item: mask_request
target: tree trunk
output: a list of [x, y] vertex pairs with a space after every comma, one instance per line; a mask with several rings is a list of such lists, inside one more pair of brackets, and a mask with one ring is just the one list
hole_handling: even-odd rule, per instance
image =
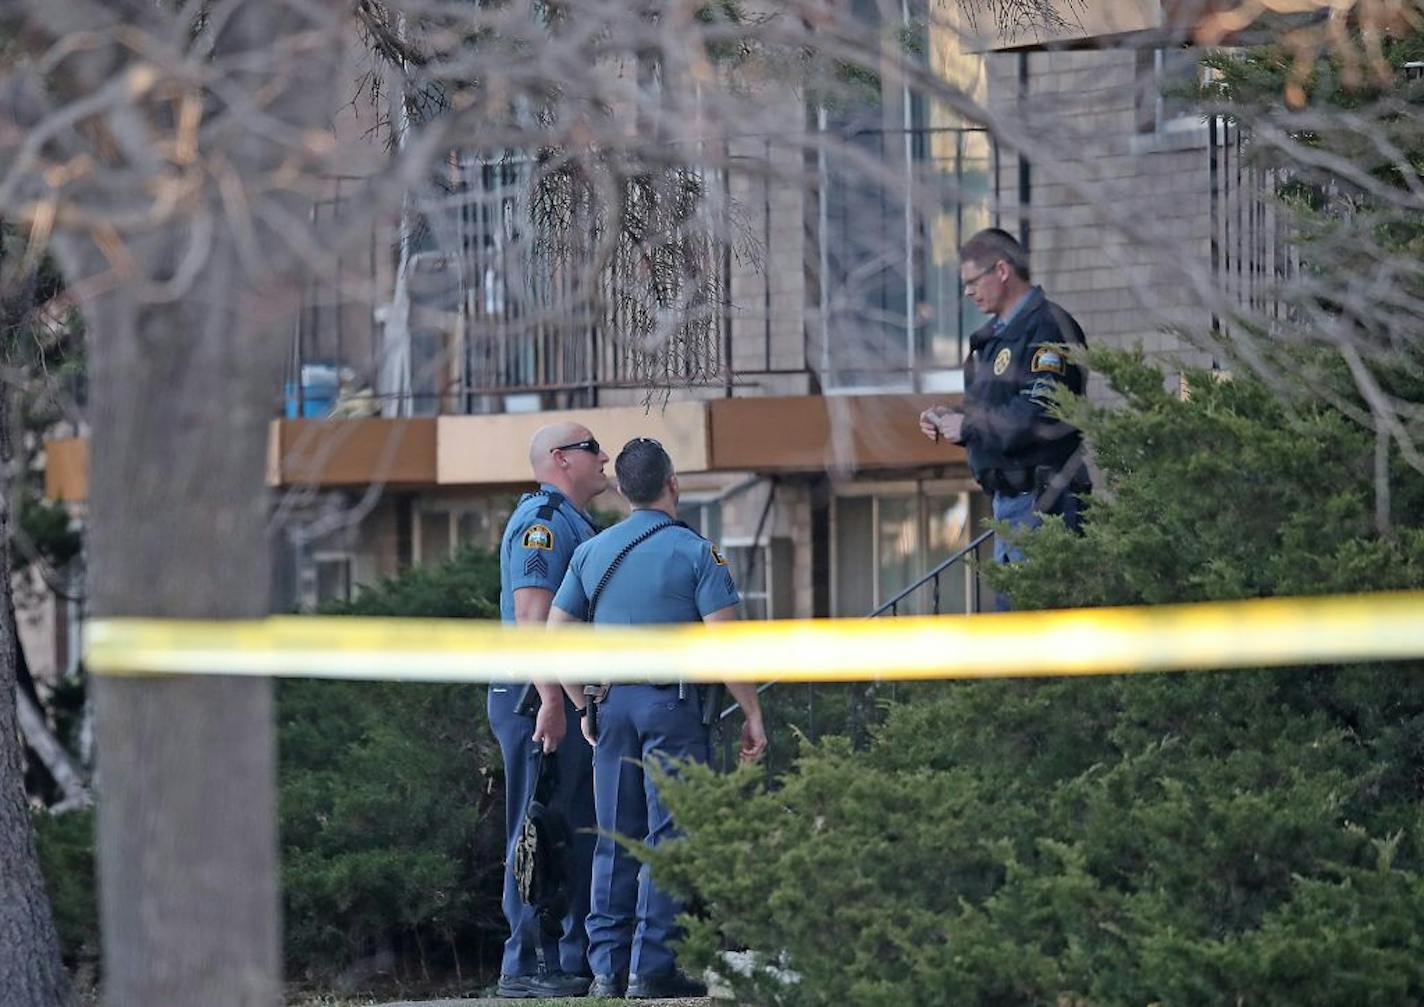
[[[226, 8], [212, 39], [213, 66], [224, 65], [223, 95], [208, 94], [198, 155], [216, 159], [192, 213], [123, 240], [138, 277], [113, 285], [85, 305], [91, 350], [91, 592], [94, 617], [249, 618], [269, 612], [266, 470], [267, 427], [275, 412], [281, 365], [302, 280], [287, 241], [269, 227], [305, 221], [307, 208], [280, 170], [297, 179], [310, 152], [292, 138], [318, 136], [335, 112], [342, 43], [333, 5], [249, 0]], [[280, 1001], [274, 730], [270, 681], [235, 677], [96, 678], [99, 879], [105, 1002], [113, 1007], [220, 1004], [224, 1007], [270, 1007]], [[56, 247], [71, 284], [113, 268], [109, 253], [89, 232], [56, 232]], [[83, 88], [90, 92], [124, 72], [112, 50], [90, 63]], [[182, 294], [161, 300], [145, 298], [136, 278], [162, 282], [182, 272], [189, 268]], [[184, 258], [204, 216], [212, 225], [205, 255], [196, 266]], [[162, 134], [166, 104], [145, 106], [148, 128]], [[115, 0], [108, 5], [122, 21], [139, 9]], [[227, 100], [243, 92], [261, 117]], [[163, 7], [149, 7], [143, 17], [168, 17]], [[148, 56], [122, 54], [136, 68]]]
[[[23, 790], [24, 769], [17, 718], [15, 663], [15, 624], [10, 617], [9, 520], [7, 495], [0, 490], [0, 1003], [7, 1007], [51, 1007], [71, 1003], [69, 983], [61, 963], [56, 935], [37, 859], [28, 803]], [[0, 388], [0, 415], [9, 393]]]
[[[8, 479], [13, 459], [9, 437], [10, 389], [0, 382], [0, 1005], [7, 1007], [49, 1007], [71, 1003], [70, 983], [62, 965], [50, 908], [36, 854], [35, 841], [24, 785], [25, 774], [18, 701], [29, 702], [29, 695], [18, 695], [18, 644], [9, 560], [10, 520]], [[12, 331], [33, 307], [35, 277], [32, 269], [12, 275], [0, 244], [0, 332]]]

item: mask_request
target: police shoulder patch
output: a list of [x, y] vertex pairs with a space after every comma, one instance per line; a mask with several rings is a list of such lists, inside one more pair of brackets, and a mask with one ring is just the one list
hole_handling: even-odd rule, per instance
[[522, 540], [523, 547], [530, 549], [552, 550], [554, 546], [554, 533], [549, 526], [541, 523], [537, 523], [528, 527], [524, 533]]
[[716, 565], [721, 566], [726, 566], [727, 561], [724, 555], [715, 544], [709, 543], [711, 555]]
[[1052, 347], [1042, 346], [1036, 350], [1031, 360], [1030, 373], [1053, 373], [1061, 376], [1066, 374], [1066, 361], [1062, 352]]
[[1012, 354], [1010, 348], [1006, 347], [999, 351], [994, 360], [993, 367], [993, 373], [997, 376], [1002, 375], [1007, 369], [1011, 361]]

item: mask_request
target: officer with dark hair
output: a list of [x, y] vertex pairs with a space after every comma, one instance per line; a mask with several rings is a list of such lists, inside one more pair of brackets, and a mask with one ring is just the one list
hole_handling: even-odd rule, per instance
[[[576, 713], [553, 676], [525, 686], [491, 685], [487, 711], [503, 755], [506, 796], [506, 864], [502, 905], [511, 930], [503, 954], [497, 993], [503, 997], [544, 999], [583, 996], [589, 984], [585, 922], [593, 846], [591, 752], [580, 732], [567, 732], [567, 723]], [[541, 428], [530, 441], [530, 463], [541, 488], [521, 498], [505, 528], [500, 547], [501, 619], [506, 623], [543, 625], [576, 546], [592, 537], [597, 530], [586, 511], [589, 501], [607, 487], [606, 455], [586, 426], [564, 421]], [[536, 785], [539, 748], [552, 763], [546, 770], [554, 775], [553, 793], [546, 805], [567, 823], [573, 836], [565, 868], [572, 897], [559, 934], [547, 933], [534, 909], [522, 901], [512, 869], [521, 822]]]
[[[1086, 343], [1081, 327], [1062, 307], [1046, 299], [1041, 288], [1031, 284], [1027, 253], [1013, 236], [999, 228], [978, 231], [959, 249], [964, 293], [993, 320], [971, 336], [971, 354], [965, 365], [965, 389], [962, 412], [936, 405], [920, 414], [920, 429], [928, 438], [964, 444], [973, 476], [992, 497], [994, 518], [1016, 527], [1038, 528], [1043, 514], [1059, 514], [1070, 528], [1079, 528], [1082, 498], [1091, 490], [1077, 428], [1049, 413], [1057, 389], [1061, 386], [1078, 395], [1084, 391], [1086, 375], [1069, 351]], [[1005, 562], [1022, 558], [1021, 552], [996, 538], [995, 560]]]
[[[707, 987], [677, 970], [670, 944], [678, 935], [679, 903], [652, 883], [645, 868], [612, 838], [616, 833], [657, 845], [675, 835], [672, 820], [644, 766], [684, 759], [706, 762], [710, 755], [709, 731], [704, 721], [704, 691], [671, 680], [664, 684], [616, 684], [603, 690], [595, 706], [580, 688], [568, 687], [570, 697], [579, 707], [585, 736], [594, 744], [594, 784], [599, 834], [594, 856], [591, 904], [587, 925], [590, 963], [595, 974], [589, 996], [644, 998], [704, 996]], [[620, 491], [634, 508], [630, 517], [577, 548], [550, 611], [550, 624], [585, 621], [598, 625], [637, 625], [733, 620], [740, 598], [725, 560], [717, 547], [677, 520], [678, 482], [668, 453], [654, 439], [636, 438], [625, 446], [614, 465]], [[752, 684], [727, 683], [746, 717], [741, 736], [741, 759], [758, 760], [766, 749], [766, 736], [756, 690]]]

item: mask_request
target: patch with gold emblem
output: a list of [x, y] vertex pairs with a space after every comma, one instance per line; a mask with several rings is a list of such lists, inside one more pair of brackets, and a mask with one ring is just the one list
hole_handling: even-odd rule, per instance
[[522, 539], [523, 548], [549, 550], [554, 549], [554, 536], [552, 531], [546, 524], [533, 524], [525, 532]]
[[725, 557], [715, 544], [709, 544], [711, 555], [716, 565], [724, 566], [728, 563]]
[[1062, 376], [1066, 374], [1066, 361], [1062, 352], [1052, 347], [1043, 346], [1036, 349], [1032, 358], [1030, 369], [1031, 373], [1052, 373]]
[[1011, 359], [1011, 350], [1006, 347], [999, 351], [995, 358], [993, 366], [993, 372], [996, 376], [1000, 376], [1008, 369]]

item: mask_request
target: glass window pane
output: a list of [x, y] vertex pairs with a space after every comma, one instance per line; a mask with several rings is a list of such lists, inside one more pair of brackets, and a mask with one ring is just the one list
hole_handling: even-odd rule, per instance
[[[879, 512], [877, 549], [880, 563], [878, 604], [882, 604], [914, 581], [918, 571], [918, 498], [909, 496], [879, 498]], [[906, 600], [912, 605], [901, 604], [897, 610], [902, 614], [919, 611], [918, 594]]]
[[720, 543], [722, 528], [721, 502], [717, 501], [679, 504], [679, 518], [687, 523], [692, 528], [714, 543]]
[[[945, 494], [926, 497], [927, 537], [926, 569], [932, 568], [966, 545], [970, 536], [970, 511], [968, 494]], [[967, 587], [970, 566], [965, 560], [955, 565], [940, 578], [940, 599], [939, 612], [945, 613], [966, 611]], [[933, 611], [933, 589], [926, 590], [926, 611]]]
[[447, 560], [451, 554], [450, 531], [450, 516], [448, 512], [421, 512], [420, 517], [420, 552], [419, 563], [424, 564], [435, 564]]
[[316, 604], [334, 600], [345, 601], [350, 600], [351, 586], [351, 562], [349, 558], [316, 559]]
[[768, 618], [769, 612], [767, 556], [767, 549], [748, 546], [728, 548], [725, 553], [743, 601], [743, 619], [762, 620]]
[[475, 545], [488, 548], [491, 544], [488, 523], [489, 515], [484, 509], [476, 511], [462, 511], [456, 515], [456, 546]]
[[835, 616], [864, 616], [874, 608], [874, 567], [872, 513], [873, 500], [869, 497], [842, 497], [835, 500], [834, 519], [835, 526], [834, 581], [836, 587]]
[[722, 506], [720, 502], [713, 502], [703, 506], [703, 521], [702, 534], [711, 541], [715, 543], [720, 543], [722, 539]]

